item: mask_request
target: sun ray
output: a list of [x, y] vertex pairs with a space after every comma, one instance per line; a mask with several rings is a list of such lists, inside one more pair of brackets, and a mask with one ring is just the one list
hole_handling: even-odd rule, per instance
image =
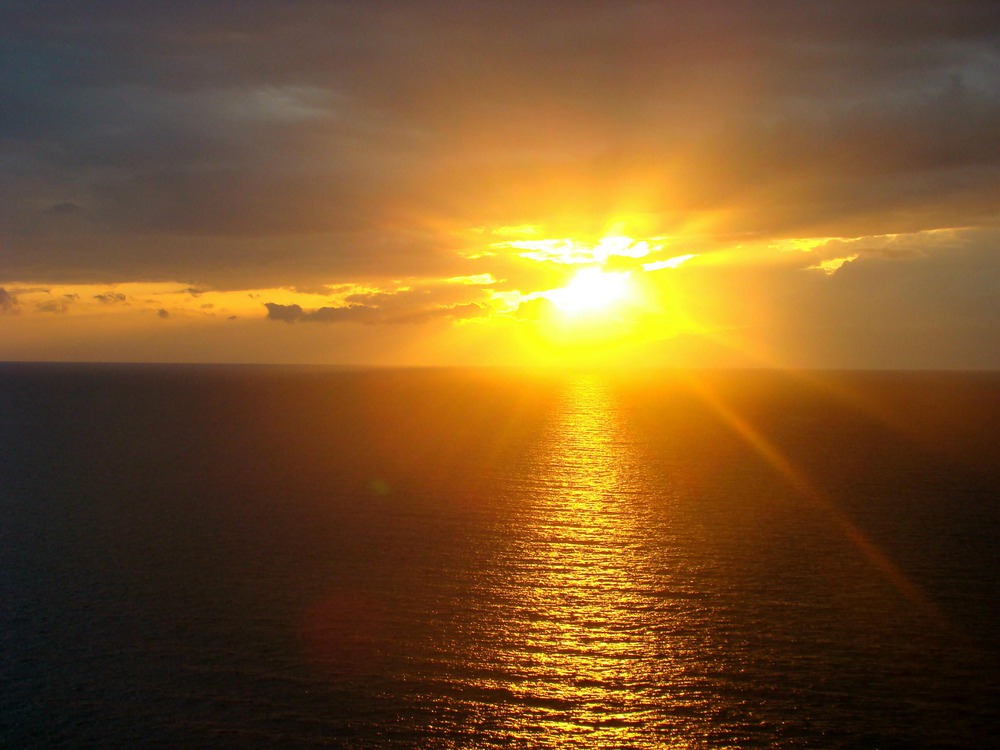
[[889, 582], [913, 605], [944, 629], [950, 629], [950, 622], [923, 590], [907, 577], [904, 573], [833, 501], [822, 493], [809, 479], [778, 447], [748, 421], [729, 406], [716, 394], [692, 376], [689, 380], [691, 386], [710, 408], [794, 490], [801, 496], [826, 511], [849, 543]]

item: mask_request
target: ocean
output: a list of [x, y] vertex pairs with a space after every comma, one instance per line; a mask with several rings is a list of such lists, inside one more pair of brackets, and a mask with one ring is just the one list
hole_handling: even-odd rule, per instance
[[256, 747], [413, 748], [983, 748], [994, 746], [1000, 719], [1000, 373], [412, 370], [8, 363], [0, 366], [0, 746], [13, 748]]

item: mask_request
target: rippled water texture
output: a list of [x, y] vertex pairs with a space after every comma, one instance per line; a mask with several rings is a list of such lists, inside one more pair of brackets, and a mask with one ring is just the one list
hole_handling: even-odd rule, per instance
[[571, 373], [31, 366], [0, 366], [3, 467], [0, 473], [0, 641], [3, 657], [0, 739], [13, 747], [136, 746], [531, 747], [989, 747], [998, 718], [997, 635], [1000, 376], [979, 374], [845, 373]]

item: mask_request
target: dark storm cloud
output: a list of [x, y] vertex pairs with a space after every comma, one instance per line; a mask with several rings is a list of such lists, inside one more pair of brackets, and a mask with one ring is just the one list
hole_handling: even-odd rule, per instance
[[642, 180], [644, 209], [662, 212], [666, 228], [700, 212], [728, 216], [726, 230], [781, 234], [812, 232], [845, 235], [996, 223], [1000, 192], [1000, 23], [994, 2], [879, 2], [859, 4], [806, 2], [590, 3], [106, 2], [11, 2], [0, 9], [0, 111], [0, 222], [6, 234], [0, 265], [13, 278], [67, 276], [84, 282], [116, 278], [181, 279], [226, 288], [243, 283], [298, 284], [441, 271], [452, 261], [451, 247], [421, 233], [420, 220], [465, 226], [543, 219], [555, 209], [594, 215], [614, 210]]

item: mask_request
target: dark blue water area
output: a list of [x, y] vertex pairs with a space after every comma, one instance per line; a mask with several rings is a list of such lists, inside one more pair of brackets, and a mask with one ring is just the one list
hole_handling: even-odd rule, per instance
[[369, 370], [211, 366], [0, 364], [0, 746], [16, 748], [81, 747], [990, 747], [998, 725], [1000, 616], [1000, 376], [989, 373], [547, 373], [500, 370]]

